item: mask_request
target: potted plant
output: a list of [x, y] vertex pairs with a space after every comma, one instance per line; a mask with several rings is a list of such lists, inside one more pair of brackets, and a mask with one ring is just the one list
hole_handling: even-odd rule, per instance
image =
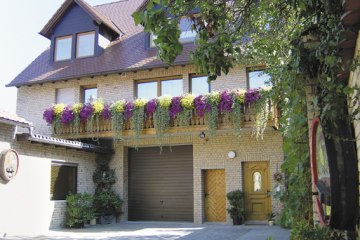
[[101, 217], [101, 223], [106, 224], [112, 223], [113, 220], [116, 215], [120, 216], [123, 201], [122, 200], [118, 195], [111, 190], [107, 190], [103, 191], [97, 191], [94, 196], [94, 206], [95, 210]]
[[276, 215], [272, 212], [271, 211], [268, 215], [268, 222], [269, 226], [273, 226], [274, 224], [274, 219]]
[[74, 228], [82, 228], [84, 227], [84, 223], [90, 220], [94, 217], [93, 198], [93, 196], [87, 193], [78, 193], [76, 194], [69, 194], [66, 199], [66, 217], [65, 224], [67, 227]]
[[243, 223], [245, 214], [244, 203], [244, 195], [242, 191], [240, 190], [237, 190], [227, 193], [227, 198], [229, 202], [230, 206], [227, 210], [233, 220], [233, 224], [236, 225], [240, 225]]

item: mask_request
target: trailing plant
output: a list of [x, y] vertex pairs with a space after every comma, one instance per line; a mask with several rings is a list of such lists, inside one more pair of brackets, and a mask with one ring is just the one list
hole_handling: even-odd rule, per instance
[[232, 109], [230, 117], [230, 119], [234, 128], [235, 135], [238, 137], [240, 137], [242, 133], [242, 130], [241, 125], [243, 120], [242, 118], [244, 109], [245, 95], [246, 91], [241, 89], [239, 89], [233, 92], [233, 103], [231, 107]]
[[257, 140], [259, 138], [263, 139], [264, 132], [266, 128], [269, 119], [270, 113], [270, 103], [271, 97], [270, 95], [271, 91], [271, 87], [267, 88], [261, 89], [258, 91], [259, 97], [257, 97], [256, 101], [252, 103], [248, 103], [253, 105], [252, 106], [253, 110], [254, 109], [256, 117], [255, 116], [255, 121], [253, 129], [253, 134], [256, 135]]
[[171, 103], [171, 97], [167, 96], [162, 96], [157, 99], [157, 105], [156, 109], [154, 113], [154, 125], [156, 132], [157, 137], [160, 138], [164, 135], [165, 130], [170, 126], [170, 119], [169, 110]]
[[127, 103], [123, 100], [119, 101], [117, 101], [112, 104], [110, 108], [112, 120], [112, 128], [114, 132], [114, 138], [115, 140], [119, 140], [121, 137], [122, 132], [124, 124], [124, 115], [123, 115], [125, 103]]
[[72, 228], [75, 227], [75, 228], [79, 228], [83, 227], [86, 222], [90, 220], [94, 217], [93, 198], [91, 194], [85, 193], [78, 193], [74, 194], [72, 193], [67, 196], [66, 201], [65, 226]]
[[80, 112], [83, 107], [83, 104], [81, 103], [76, 103], [78, 104], [74, 104], [72, 108], [73, 113], [74, 117], [74, 128], [76, 133], [79, 133], [80, 131]]
[[217, 126], [218, 122], [218, 116], [219, 114], [218, 109], [218, 105], [220, 101], [220, 93], [218, 92], [212, 91], [212, 92], [206, 95], [205, 94], [206, 100], [206, 104], [210, 107], [208, 107], [206, 112], [205, 113], [205, 122], [207, 126], [209, 133], [210, 136], [214, 136], [216, 133]]
[[131, 116], [131, 128], [133, 129], [135, 137], [135, 139], [138, 139], [144, 126], [145, 114], [145, 106], [147, 102], [147, 100], [145, 99], [136, 99], [133, 103], [134, 105], [132, 118]]
[[194, 103], [194, 98], [196, 97], [191, 94], [185, 94], [181, 99], [180, 101], [182, 109], [179, 114], [180, 125], [183, 126], [189, 126], [190, 124], [191, 119], [193, 115]]

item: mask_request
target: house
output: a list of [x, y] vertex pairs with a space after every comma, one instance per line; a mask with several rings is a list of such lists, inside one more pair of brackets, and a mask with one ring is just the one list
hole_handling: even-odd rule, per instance
[[[261, 75], [261, 68], [239, 66], [209, 84], [205, 75], [196, 75], [196, 69], [189, 61], [189, 52], [195, 48], [193, 41], [195, 37], [189, 29], [189, 24], [186, 19], [179, 24], [182, 31], [183, 52], [171, 67], [156, 59], [157, 51], [152, 42], [153, 36], [143, 31], [142, 26], [135, 26], [131, 14], [143, 4], [144, 0], [125, 0], [92, 7], [82, 0], [66, 0], [40, 32], [42, 36], [48, 38], [50, 47], [42, 53], [7, 86], [18, 88], [17, 115], [25, 117], [34, 124], [36, 134], [51, 135], [65, 139], [75, 139], [87, 143], [95, 144], [114, 139], [115, 129], [110, 120], [87, 117], [75, 128], [73, 112], [70, 125], [49, 126], [43, 118], [44, 111], [53, 105], [62, 103], [72, 105], [79, 102], [89, 106], [101, 98], [103, 103], [108, 104], [123, 99], [132, 106], [134, 99], [151, 99], [165, 95], [178, 96], [190, 92], [196, 95], [206, 94], [211, 91], [223, 91], [227, 89], [245, 89], [256, 88], [262, 85], [266, 75]], [[192, 111], [185, 127], [175, 120], [171, 120], [169, 128], [160, 133], [154, 127], [157, 122], [150, 118], [145, 121], [142, 117], [137, 123], [142, 125], [136, 135], [133, 124], [126, 122], [121, 126], [122, 130], [119, 139], [113, 140], [113, 154], [110, 167], [115, 169], [118, 180], [113, 188], [124, 200], [122, 220], [175, 221], [186, 221], [201, 223], [210, 221], [231, 223], [232, 221], [226, 210], [228, 206], [225, 194], [233, 190], [243, 189], [246, 197], [247, 220], [266, 220], [268, 212], [279, 212], [282, 204], [269, 193], [282, 190], [279, 183], [272, 178], [279, 170], [284, 157], [282, 148], [283, 142], [282, 136], [276, 127], [276, 116], [275, 108], [267, 108], [268, 114], [263, 139], [253, 137], [254, 116], [247, 105], [241, 121], [242, 132], [241, 137], [236, 136], [234, 128], [226, 116], [216, 117], [215, 132], [209, 131], [203, 117], [194, 115]], [[91, 179], [91, 173], [80, 173], [78, 170], [77, 185], [82, 185]], [[83, 155], [82, 163], [88, 170], [93, 167], [94, 161], [91, 156]], [[88, 188], [78, 188], [78, 191], [92, 191], [90, 182]], [[56, 113], [51, 112], [50, 120], [56, 117]], [[63, 199], [50, 201], [55, 205]], [[65, 211], [64, 205], [60, 205], [61, 211]], [[91, 114], [98, 114], [93, 108]], [[45, 181], [43, 189], [49, 186]], [[66, 162], [77, 161], [70, 158]], [[51, 196], [44, 196], [48, 201]], [[125, 106], [121, 104], [121, 112]]]

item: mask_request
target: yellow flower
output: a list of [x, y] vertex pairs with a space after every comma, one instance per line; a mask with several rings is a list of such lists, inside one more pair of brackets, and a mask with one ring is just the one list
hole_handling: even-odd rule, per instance
[[195, 96], [191, 94], [185, 94], [180, 101], [182, 107], [186, 109], [193, 109], [194, 107], [194, 100]]
[[206, 97], [212, 104], [216, 104], [217, 105], [220, 101], [220, 93], [215, 91], [214, 91], [210, 92], [210, 93], [206, 95]]
[[236, 89], [236, 93], [235, 91], [237, 99], [241, 102], [239, 103], [244, 103], [245, 101], [245, 96], [246, 90], [242, 89], [238, 89], [237, 91]]
[[167, 109], [170, 107], [171, 101], [172, 100], [170, 96], [162, 96], [158, 98], [159, 104], [162, 108]]
[[73, 104], [72, 110], [73, 112], [78, 114], [81, 110], [83, 108], [83, 104], [82, 103], [78, 103], [74, 105]]
[[102, 101], [102, 99], [98, 98], [100, 99], [98, 99], [92, 103], [93, 111], [94, 109], [94, 114], [99, 114], [103, 111], [104, 107], [104, 105]]
[[54, 111], [56, 115], [57, 116], [61, 116], [61, 113], [62, 115], [64, 109], [66, 105], [62, 103], [60, 103], [55, 105], [54, 106]]
[[265, 86], [267, 87], [263, 87], [262, 90], [268, 92], [272, 90], [272, 86]]
[[118, 113], [122, 113], [124, 110], [125, 100], [120, 100], [122, 101], [116, 101], [116, 102], [112, 104], [111, 109], [114, 109], [112, 110]]
[[147, 99], [136, 99], [134, 102], [135, 109], [136, 108], [138, 109], [144, 107], [148, 101]]

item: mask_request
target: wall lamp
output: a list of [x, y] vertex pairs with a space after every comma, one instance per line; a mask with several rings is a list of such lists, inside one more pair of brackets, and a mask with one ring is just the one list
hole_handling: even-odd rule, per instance
[[203, 131], [199, 134], [199, 138], [204, 139], [206, 136], [205, 132]]

